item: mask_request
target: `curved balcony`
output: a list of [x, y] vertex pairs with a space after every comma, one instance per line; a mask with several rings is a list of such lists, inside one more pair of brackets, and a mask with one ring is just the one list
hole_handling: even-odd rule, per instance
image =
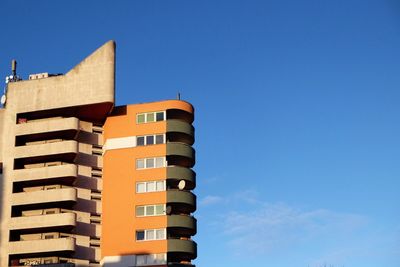
[[10, 226], [10, 230], [15, 230], [46, 229], [50, 231], [55, 228], [71, 228], [76, 226], [76, 213], [57, 213], [59, 214], [54, 214], [34, 216], [16, 217], [11, 218]]
[[168, 246], [167, 250], [169, 258], [176, 259], [175, 261], [178, 261], [178, 259], [183, 260], [189, 260], [189, 261], [196, 258], [197, 256], [197, 244], [192, 240], [170, 239], [168, 239], [168, 243], [167, 241]]
[[50, 204], [54, 203], [67, 202], [77, 202], [77, 192], [75, 188], [60, 188], [62, 189], [42, 190], [28, 192], [16, 193], [12, 194], [12, 198], [11, 202], [13, 206], [18, 206], [31, 205], [48, 203]]
[[192, 193], [187, 191], [173, 190], [168, 190], [167, 193], [167, 204], [170, 204], [172, 208], [172, 212], [179, 211], [179, 212], [188, 213], [194, 212], [196, 209], [196, 196]]
[[172, 183], [173, 186], [177, 187], [178, 184], [180, 180], [184, 180], [186, 183], [186, 189], [190, 190], [195, 188], [196, 184], [196, 173], [192, 170], [188, 168], [177, 166], [168, 166], [167, 169], [167, 180]]
[[13, 182], [23, 183], [29, 185], [42, 184], [54, 184], [60, 182], [66, 184], [71, 184], [77, 178], [78, 174], [78, 169], [77, 165], [71, 164], [67, 164], [63, 165], [53, 166], [37, 168], [25, 169], [14, 170], [13, 175]]
[[71, 252], [75, 251], [75, 238], [59, 238], [57, 239], [47, 239], [39, 240], [21, 241], [9, 242], [9, 254], [13, 255], [18, 254], [31, 254], [35, 253], [56, 252]]
[[170, 119], [172, 120], [167, 120], [167, 140], [169, 140], [173, 142], [179, 142], [186, 143], [190, 145], [194, 144], [194, 128], [191, 124], [184, 121], [179, 120], [175, 119]]
[[197, 221], [193, 216], [181, 215], [169, 215], [167, 218], [167, 227], [173, 232], [177, 234], [188, 235], [195, 235], [197, 231]]
[[193, 167], [195, 163], [195, 150], [189, 145], [182, 143], [167, 143], [166, 150], [166, 154], [168, 158], [168, 164], [171, 165], [175, 165], [187, 167]]
[[[186, 110], [181, 109], [177, 108], [170, 108], [166, 110], [167, 118], [167, 120], [171, 120], [174, 119], [183, 121], [191, 124], [194, 120], [193, 108], [189, 103], [185, 103], [190, 105], [190, 108]], [[190, 113], [189, 111], [190, 109]]]

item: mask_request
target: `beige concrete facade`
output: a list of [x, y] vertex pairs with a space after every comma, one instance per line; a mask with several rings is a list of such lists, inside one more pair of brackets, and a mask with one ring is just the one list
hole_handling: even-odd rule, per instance
[[79, 266], [98, 266], [101, 259], [99, 246], [101, 233], [102, 145], [102, 124], [114, 105], [115, 61], [115, 43], [111, 40], [64, 75], [33, 75], [30, 80], [10, 82], [7, 86], [7, 102], [0, 112], [0, 177], [0, 266], [13, 266], [50, 263], [71, 262]]

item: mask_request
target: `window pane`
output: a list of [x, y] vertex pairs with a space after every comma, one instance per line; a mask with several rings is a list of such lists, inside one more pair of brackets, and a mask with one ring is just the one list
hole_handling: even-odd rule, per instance
[[136, 258], [136, 265], [145, 265], [146, 263], [146, 255], [137, 255]]
[[159, 167], [164, 167], [164, 158], [163, 157], [160, 157], [156, 158], [156, 165], [157, 169]]
[[147, 182], [147, 192], [152, 192], [156, 191], [156, 186], [155, 182]]
[[144, 159], [137, 159], [136, 163], [136, 167], [137, 169], [141, 169], [145, 167], [144, 164]]
[[154, 158], [148, 158], [150, 159], [146, 159], [146, 168], [154, 168]]
[[164, 112], [157, 112], [156, 115], [156, 120], [159, 121], [163, 121], [164, 119]]
[[154, 254], [149, 254], [151, 255], [147, 255], [147, 264], [150, 265], [150, 264], [154, 265], [156, 262], [156, 258]]
[[150, 145], [154, 144], [154, 136], [150, 135], [152, 136], [146, 136], [146, 145]]
[[143, 216], [145, 215], [144, 210], [144, 206], [139, 206], [137, 207], [136, 208], [136, 216]]
[[147, 113], [147, 122], [154, 122], [155, 121], [154, 114], [155, 113]]
[[146, 192], [146, 187], [145, 183], [137, 183], [136, 193], [137, 191], [137, 193], [141, 193]]
[[144, 123], [145, 121], [145, 114], [139, 114], [137, 117], [137, 123]]
[[156, 135], [156, 144], [163, 144], [164, 142], [164, 135]]
[[145, 234], [144, 236], [144, 231], [137, 231], [136, 234], [136, 240], [144, 240]]
[[154, 210], [155, 212], [154, 206], [146, 206], [146, 216], [149, 216], [154, 215]]
[[165, 190], [164, 185], [165, 184], [164, 181], [157, 181], [156, 186], [156, 191], [163, 191]]
[[164, 215], [164, 205], [160, 204], [162, 205], [156, 205], [155, 208], [156, 208], [155, 213], [157, 215]]
[[146, 230], [146, 240], [154, 240], [155, 238], [155, 234], [154, 230]]
[[165, 234], [163, 233], [165, 233], [164, 229], [157, 229], [156, 232], [156, 239], [159, 240], [165, 239]]
[[141, 137], [137, 137], [137, 146], [141, 146], [145, 145], [144, 141], [144, 137], [142, 135]]
[[165, 264], [166, 262], [166, 254], [162, 254], [164, 253], [160, 254], [155, 254], [154, 257], [154, 264]]

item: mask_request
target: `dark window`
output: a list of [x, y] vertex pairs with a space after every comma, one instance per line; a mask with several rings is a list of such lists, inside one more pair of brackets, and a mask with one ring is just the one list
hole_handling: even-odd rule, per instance
[[157, 112], [156, 115], [156, 121], [163, 121], [164, 119], [164, 112]]
[[154, 144], [154, 136], [150, 135], [152, 136], [146, 136], [146, 145], [150, 145]]
[[144, 141], [145, 140], [143, 136], [139, 137], [137, 137], [137, 146], [143, 146], [145, 144]]
[[139, 240], [144, 240], [145, 238], [145, 232], [143, 231], [137, 231], [136, 234], [136, 239]]
[[163, 144], [164, 142], [164, 135], [156, 135], [156, 144]]

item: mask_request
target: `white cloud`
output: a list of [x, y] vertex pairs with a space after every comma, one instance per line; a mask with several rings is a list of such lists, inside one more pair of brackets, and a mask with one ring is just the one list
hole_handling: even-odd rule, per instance
[[326, 239], [328, 244], [333, 235], [346, 237], [354, 231], [363, 227], [367, 221], [365, 217], [355, 214], [339, 213], [324, 209], [317, 209], [307, 211], [292, 207], [283, 203], [259, 203], [257, 208], [246, 211], [231, 211], [224, 215], [223, 224], [223, 229], [224, 233], [228, 239], [228, 245], [235, 251], [240, 254], [272, 254], [276, 252], [303, 245], [311, 242], [324, 240]]
[[202, 206], [214, 205], [220, 203], [224, 201], [224, 198], [220, 196], [210, 195], [206, 196], [203, 199], [199, 200], [199, 205]]

